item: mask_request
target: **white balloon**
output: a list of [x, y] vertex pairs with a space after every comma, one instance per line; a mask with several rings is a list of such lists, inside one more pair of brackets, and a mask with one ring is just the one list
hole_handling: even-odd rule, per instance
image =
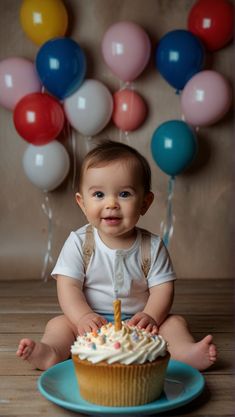
[[99, 81], [91, 79], [87, 79], [82, 85], [74, 94], [65, 99], [64, 104], [64, 109], [68, 120], [74, 129], [87, 136], [93, 136], [102, 130], [108, 123], [111, 117], [113, 109], [113, 101], [112, 96], [107, 87]]
[[67, 175], [69, 171], [70, 163], [69, 155], [63, 145], [57, 141], [53, 141], [43, 146], [39, 146], [29, 145], [26, 150], [23, 156], [23, 167], [26, 175], [31, 182], [35, 185], [40, 188], [44, 191], [52, 191], [60, 185]]

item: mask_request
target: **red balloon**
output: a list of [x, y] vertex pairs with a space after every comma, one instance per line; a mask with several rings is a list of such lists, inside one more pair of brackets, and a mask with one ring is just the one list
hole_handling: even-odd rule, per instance
[[33, 93], [25, 96], [18, 102], [14, 110], [14, 115], [13, 115], [15, 127], [20, 136], [25, 140], [30, 143], [37, 146], [44, 145], [50, 142], [57, 137], [63, 128], [65, 119], [62, 107], [56, 99], [47, 94], [39, 93]]
[[127, 89], [123, 89], [116, 92], [113, 96], [113, 100], [114, 108], [112, 116], [112, 120], [117, 127], [123, 131], [132, 131], [137, 129], [144, 121], [146, 117], [147, 113], [147, 107], [145, 102], [141, 96], [135, 92], [131, 90]]
[[234, 14], [233, 5], [227, 0], [198, 0], [191, 10], [188, 17], [188, 29], [195, 35], [199, 37], [209, 51], [215, 51], [222, 48], [233, 39], [234, 19]]

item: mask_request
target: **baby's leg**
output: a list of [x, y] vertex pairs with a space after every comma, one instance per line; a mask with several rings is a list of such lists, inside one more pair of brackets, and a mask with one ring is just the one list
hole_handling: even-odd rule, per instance
[[36, 368], [41, 370], [45, 370], [57, 363], [68, 359], [70, 355], [70, 348], [76, 337], [76, 329], [65, 316], [58, 316], [49, 321], [46, 326], [44, 334], [40, 342], [36, 342], [31, 339], [22, 339], [19, 344], [16, 354], [23, 359], [26, 360]]
[[189, 330], [187, 323], [183, 317], [176, 315], [170, 315], [163, 323], [160, 327], [159, 332], [168, 343], [168, 349], [170, 353], [172, 358], [186, 363], [200, 370], [204, 370], [211, 366], [216, 361], [217, 355], [216, 346], [212, 342], [213, 337], [210, 335], [205, 336], [203, 339], [198, 342], [195, 341], [192, 335]]

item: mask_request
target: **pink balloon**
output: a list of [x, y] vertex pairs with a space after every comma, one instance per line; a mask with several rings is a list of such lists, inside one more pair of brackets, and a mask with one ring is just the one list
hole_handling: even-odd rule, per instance
[[191, 78], [186, 85], [182, 93], [181, 100], [181, 109], [186, 122], [194, 126], [207, 126], [215, 123], [224, 116], [231, 106], [232, 98], [232, 90], [226, 79], [220, 74], [211, 70], [206, 70], [198, 73]]
[[146, 66], [150, 58], [151, 46], [149, 38], [145, 31], [138, 25], [132, 22], [124, 21], [112, 25], [106, 32], [102, 41], [102, 51], [103, 57], [106, 63], [115, 75], [123, 81], [128, 82], [132, 81], [137, 78]]
[[42, 86], [33, 63], [27, 59], [21, 58], [13, 57], [0, 61], [0, 105], [10, 110], [13, 110], [18, 101], [26, 95], [32, 93], [36, 92], [40, 92]]

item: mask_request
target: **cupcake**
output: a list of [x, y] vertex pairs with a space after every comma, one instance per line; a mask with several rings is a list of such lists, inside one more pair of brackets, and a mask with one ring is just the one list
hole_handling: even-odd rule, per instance
[[144, 329], [140, 329], [123, 322], [120, 330], [116, 331], [113, 324], [109, 323], [103, 326], [96, 332], [89, 332], [82, 336], [78, 336], [71, 349], [75, 371], [81, 396], [87, 401], [104, 406], [134, 406], [144, 404], [156, 400], [161, 394], [163, 389], [165, 373], [170, 356], [167, 350], [167, 344], [160, 335], [153, 335]]

